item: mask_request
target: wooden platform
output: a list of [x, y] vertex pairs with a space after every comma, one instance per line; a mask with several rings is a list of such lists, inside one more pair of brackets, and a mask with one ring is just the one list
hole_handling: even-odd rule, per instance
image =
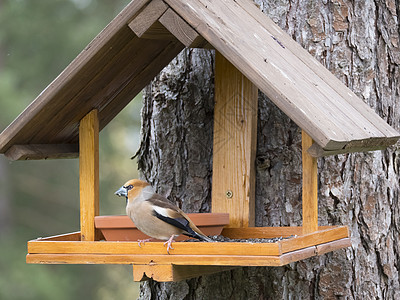
[[243, 238], [257, 238], [290, 237], [273, 243], [256, 243], [222, 242], [209, 243], [203, 242], [175, 242], [169, 255], [163, 242], [149, 242], [139, 247], [137, 242], [80, 241], [80, 232], [33, 240], [28, 242], [28, 248], [27, 263], [50, 264], [130, 264], [134, 266], [134, 280], [139, 281], [146, 277], [151, 277], [158, 281], [175, 281], [205, 274], [213, 273], [240, 266], [281, 266], [293, 262], [347, 247], [351, 245], [347, 226], [323, 226], [313, 233], [301, 235], [302, 227], [272, 227], [230, 228], [224, 229], [222, 235], [236, 239]]

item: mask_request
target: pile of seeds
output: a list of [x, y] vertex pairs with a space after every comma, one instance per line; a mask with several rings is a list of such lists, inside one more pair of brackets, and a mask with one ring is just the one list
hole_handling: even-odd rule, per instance
[[[297, 237], [295, 236], [284, 237], [268, 238], [259, 238], [239, 239], [232, 239], [221, 235], [217, 235], [215, 236], [209, 236], [209, 238], [216, 242], [231, 242], [250, 243], [274, 243], [281, 240]], [[193, 239], [189, 239], [184, 241], [185, 242], [199, 242], [199, 240]]]

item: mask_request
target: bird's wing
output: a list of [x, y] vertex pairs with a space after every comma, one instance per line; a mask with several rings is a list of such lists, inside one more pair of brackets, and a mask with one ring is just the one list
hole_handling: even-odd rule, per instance
[[183, 230], [185, 235], [202, 240], [210, 241], [193, 223], [185, 213], [169, 201], [169, 200], [162, 196], [155, 193], [151, 198], [147, 200], [152, 205], [155, 216], [160, 219], [178, 228]]
[[160, 219], [164, 221], [185, 231], [188, 229], [189, 220], [182, 214], [181, 210], [174, 205], [165, 198], [159, 195], [155, 195], [147, 200], [152, 206], [155, 216]]

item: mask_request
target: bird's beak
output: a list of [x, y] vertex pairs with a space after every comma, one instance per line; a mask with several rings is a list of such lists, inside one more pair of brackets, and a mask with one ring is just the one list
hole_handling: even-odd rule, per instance
[[128, 197], [127, 190], [123, 185], [122, 187], [115, 192], [115, 195], [122, 197], [122, 196], [126, 198]]

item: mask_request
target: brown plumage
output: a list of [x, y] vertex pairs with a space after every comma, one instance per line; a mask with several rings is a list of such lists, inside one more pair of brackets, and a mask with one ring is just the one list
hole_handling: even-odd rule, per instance
[[[154, 192], [151, 186], [147, 182], [136, 179], [132, 179], [125, 183], [115, 194], [119, 196], [124, 196], [127, 200], [126, 212], [135, 224], [137, 228], [147, 235], [153, 238], [162, 240], [166, 240], [168, 254], [170, 249], [174, 249], [171, 247], [174, 237], [183, 234], [204, 241], [212, 242], [212, 240], [203, 234], [195, 225], [184, 212], [172, 203], [166, 198]], [[148, 240], [139, 241], [139, 245], [144, 242]]]

